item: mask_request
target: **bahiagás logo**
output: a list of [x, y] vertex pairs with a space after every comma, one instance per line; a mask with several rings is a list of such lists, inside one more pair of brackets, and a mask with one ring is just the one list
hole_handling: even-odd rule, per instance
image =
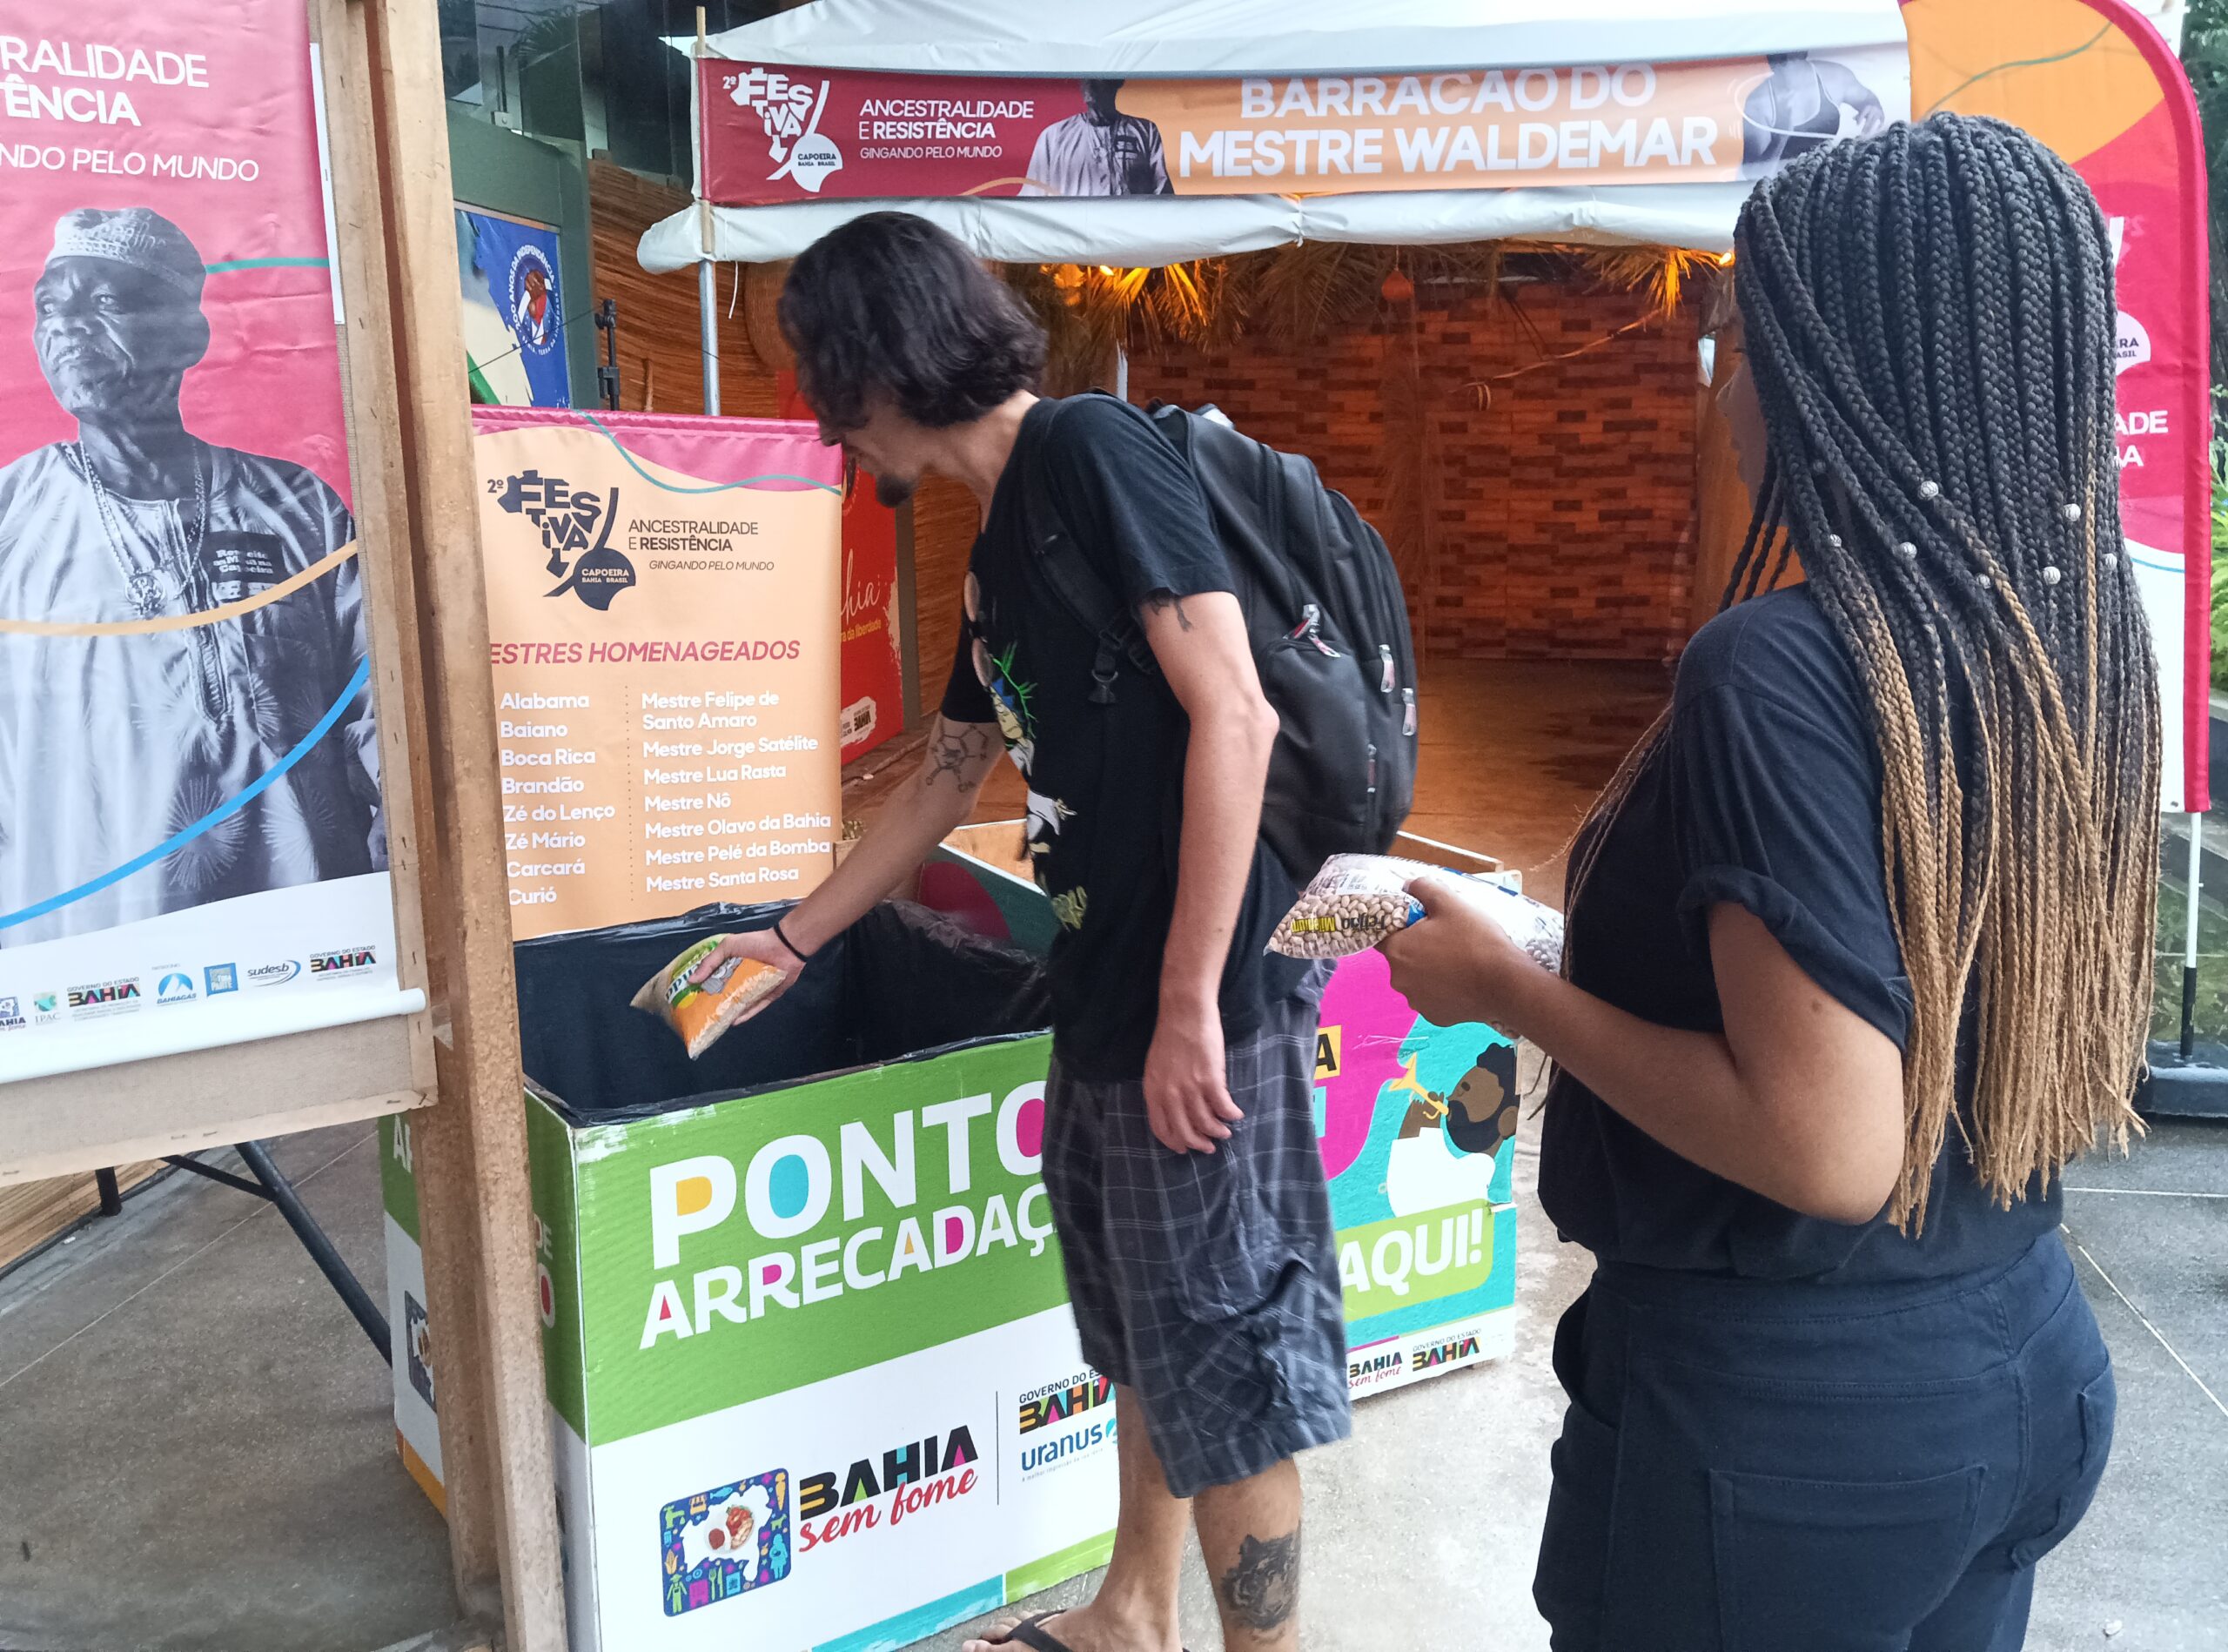
[[659, 1514], [664, 1607], [668, 1616], [676, 1616], [778, 1581], [789, 1576], [792, 1563], [789, 1478], [786, 1470], [774, 1469], [664, 1505]]
[[756, 66], [726, 75], [721, 84], [733, 103], [758, 115], [767, 140], [768, 158], [776, 165], [768, 181], [793, 177], [800, 187], [816, 195], [843, 163], [842, 154], [832, 139], [817, 130], [829, 94], [829, 83], [822, 79], [815, 89], [810, 82], [795, 79], [782, 70]]
[[171, 970], [162, 974], [158, 982], [156, 1003], [159, 1005], [196, 1002], [199, 995], [191, 977], [181, 970]]
[[561, 335], [557, 302], [558, 278], [543, 249], [529, 241], [517, 246], [507, 279], [507, 319], [521, 350], [537, 356], [547, 356], [556, 347]]
[[615, 485], [605, 494], [577, 489], [561, 478], [546, 477], [533, 467], [499, 481], [490, 479], [487, 488], [505, 512], [523, 516], [535, 527], [548, 556], [546, 571], [561, 581], [546, 594], [553, 598], [570, 592], [599, 613], [607, 611], [615, 596], [638, 581], [632, 561], [608, 543], [619, 514], [620, 488]]
[[376, 956], [374, 948], [364, 946], [312, 954], [308, 961], [308, 971], [314, 980], [327, 980], [363, 974], [376, 967]]
[[303, 971], [300, 961], [281, 960], [251, 967], [246, 972], [245, 982], [249, 990], [282, 986], [299, 977]]

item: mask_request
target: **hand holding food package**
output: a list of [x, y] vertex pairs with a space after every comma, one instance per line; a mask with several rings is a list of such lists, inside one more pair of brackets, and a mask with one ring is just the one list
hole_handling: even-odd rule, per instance
[[699, 1057], [732, 1027], [756, 1012], [780, 990], [787, 977], [783, 970], [748, 958], [728, 958], [701, 984], [690, 980], [695, 970], [728, 937], [715, 934], [695, 942], [647, 982], [631, 1001], [634, 1008], [661, 1017], [683, 1041], [691, 1060]]
[[1421, 877], [1437, 877], [1475, 909], [1495, 921], [1509, 938], [1545, 970], [1560, 970], [1564, 920], [1557, 911], [1488, 880], [1464, 876], [1419, 862], [1388, 856], [1342, 854], [1327, 861], [1273, 933], [1270, 949], [1286, 956], [1314, 959], [1344, 957], [1371, 949], [1423, 916], [1423, 908], [1408, 891], [1408, 884]]

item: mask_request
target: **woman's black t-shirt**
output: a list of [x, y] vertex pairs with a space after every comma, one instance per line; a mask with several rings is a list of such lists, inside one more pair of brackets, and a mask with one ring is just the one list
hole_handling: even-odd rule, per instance
[[[1049, 525], [1027, 521], [1025, 480], [1034, 468], [1070, 534], [1108, 586], [1137, 608], [1154, 596], [1189, 597], [1232, 590], [1230, 571], [1199, 483], [1175, 450], [1139, 413], [1104, 397], [1039, 402], [1029, 411], [970, 560], [957, 653], [940, 709], [952, 722], [997, 725], [1028, 785], [1028, 846], [1037, 879], [1060, 923], [1049, 963], [1055, 1044], [1064, 1066], [1094, 1081], [1141, 1077], [1157, 1020], [1160, 970], [1173, 910], [1189, 720], [1164, 680], [1123, 667], [1111, 704], [1092, 702], [1095, 638], [1054, 594], [1041, 573], [1038, 545]], [[1272, 929], [1298, 894], [1274, 852], [1257, 842], [1254, 866], [1225, 964], [1219, 999], [1225, 1035], [1238, 1038], [1257, 1029], [1267, 1006], [1303, 989], [1307, 964], [1265, 953]]]
[[[1681, 658], [1667, 735], [1642, 769], [1567, 917], [1574, 981], [1610, 1004], [1658, 1024], [1692, 1031], [1723, 1031], [1706, 932], [1708, 909], [1722, 902], [1750, 910], [1819, 987], [1903, 1048], [1912, 1004], [1888, 903], [1882, 847], [1880, 760], [1855, 668], [1807, 588], [1799, 586], [1741, 604], [1704, 626]], [[1926, 1227], [1915, 1239], [1883, 1220], [1852, 1226], [1807, 1218], [1700, 1168], [1654, 1141], [1563, 1072], [1550, 1089], [1543, 1121], [1540, 1199], [1560, 1233], [1609, 1261], [1747, 1277], [1868, 1282], [1950, 1276], [2012, 1260], [2059, 1223], [2063, 1201], [2057, 1189], [2002, 1210], [1981, 1187], [1955, 1124], [1936, 1168]], [[1960, 1106], [1970, 1099], [1970, 1038], [1961, 1039]]]

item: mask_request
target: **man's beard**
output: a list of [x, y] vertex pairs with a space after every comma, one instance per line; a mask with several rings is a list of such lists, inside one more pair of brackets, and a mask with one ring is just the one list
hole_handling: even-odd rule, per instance
[[876, 473], [874, 479], [876, 498], [882, 507], [894, 510], [901, 507], [910, 500], [919, 485], [917, 478], [898, 478]]

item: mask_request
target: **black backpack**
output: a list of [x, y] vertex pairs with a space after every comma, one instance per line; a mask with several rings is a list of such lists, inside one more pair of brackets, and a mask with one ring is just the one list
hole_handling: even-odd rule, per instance
[[[1201, 485], [1229, 563], [1263, 688], [1281, 722], [1267, 775], [1261, 833], [1297, 882], [1304, 884], [1333, 854], [1386, 852], [1412, 807], [1418, 720], [1412, 639], [1403, 592], [1387, 547], [1344, 496], [1324, 487], [1312, 462], [1244, 436], [1211, 405], [1195, 413], [1155, 400], [1145, 411], [1107, 397], [1150, 425], [1179, 453]], [[1112, 704], [1124, 669], [1151, 678], [1158, 669], [1140, 623], [1065, 528], [1040, 469], [1028, 475], [1027, 516], [1049, 586], [1097, 641], [1092, 702]]]

